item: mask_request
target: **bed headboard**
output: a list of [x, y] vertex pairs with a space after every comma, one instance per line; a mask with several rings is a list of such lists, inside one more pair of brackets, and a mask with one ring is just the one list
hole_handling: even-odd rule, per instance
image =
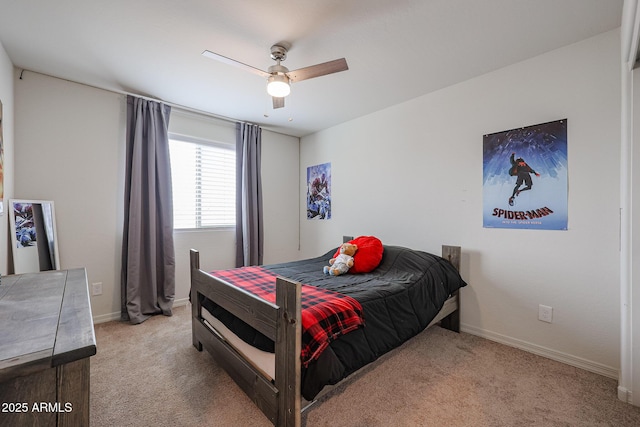
[[460, 264], [461, 248], [460, 246], [454, 246], [442, 245], [442, 258], [447, 259], [459, 272], [460, 268]]
[[[442, 245], [442, 258], [447, 259], [459, 272], [460, 268], [461, 247], [459, 246]], [[343, 243], [346, 243], [354, 239], [354, 236], [343, 235]]]

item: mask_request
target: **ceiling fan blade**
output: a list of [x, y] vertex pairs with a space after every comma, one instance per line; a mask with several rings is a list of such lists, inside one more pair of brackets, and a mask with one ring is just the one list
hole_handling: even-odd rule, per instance
[[273, 109], [283, 108], [285, 103], [285, 98], [283, 97], [272, 97]]
[[308, 79], [348, 70], [348, 66], [345, 58], [335, 60], [291, 71], [287, 75], [293, 82], [297, 82]]
[[271, 75], [267, 72], [254, 67], [232, 59], [216, 53], [212, 52], [208, 50], [202, 51], [202, 55], [208, 58], [212, 59], [231, 65], [238, 67], [258, 75], [262, 77], [268, 77]]

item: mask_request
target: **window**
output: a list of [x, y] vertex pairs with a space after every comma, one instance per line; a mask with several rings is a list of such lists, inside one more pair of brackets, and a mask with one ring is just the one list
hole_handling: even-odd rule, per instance
[[170, 134], [169, 141], [171, 165], [173, 197], [174, 229], [192, 229], [222, 227], [235, 227], [235, 147], [229, 144], [219, 143]]

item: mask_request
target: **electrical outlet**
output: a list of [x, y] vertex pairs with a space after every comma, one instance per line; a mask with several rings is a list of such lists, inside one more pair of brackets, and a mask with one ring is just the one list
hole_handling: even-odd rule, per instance
[[553, 311], [553, 308], [549, 306], [543, 305], [539, 305], [539, 309], [538, 320], [550, 323], [552, 322]]
[[95, 296], [102, 295], [103, 292], [102, 287], [102, 282], [95, 282], [97, 283], [92, 283], [92, 295]]

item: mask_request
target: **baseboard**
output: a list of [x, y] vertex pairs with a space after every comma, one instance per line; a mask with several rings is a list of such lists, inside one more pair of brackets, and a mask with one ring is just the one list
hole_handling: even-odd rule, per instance
[[618, 386], [617, 391], [618, 395], [618, 399], [624, 402], [631, 404], [633, 403], [632, 396], [632, 392], [624, 387], [620, 386]]
[[94, 324], [96, 324], [103, 323], [120, 319], [121, 314], [122, 313], [119, 312], [115, 313], [110, 313], [102, 315], [94, 316], [93, 315], [93, 320]]
[[619, 376], [618, 370], [612, 367], [588, 360], [531, 343], [482, 329], [467, 324], [461, 323], [461, 331], [526, 351], [535, 354], [582, 369], [617, 380]]
[[[110, 313], [102, 315], [93, 316], [93, 320], [94, 324], [104, 323], [111, 321], [118, 320], [122, 317], [120, 312], [113, 312], [115, 313]], [[183, 299], [174, 300], [173, 307], [178, 307], [186, 305], [190, 302], [189, 298], [181, 298]]]

